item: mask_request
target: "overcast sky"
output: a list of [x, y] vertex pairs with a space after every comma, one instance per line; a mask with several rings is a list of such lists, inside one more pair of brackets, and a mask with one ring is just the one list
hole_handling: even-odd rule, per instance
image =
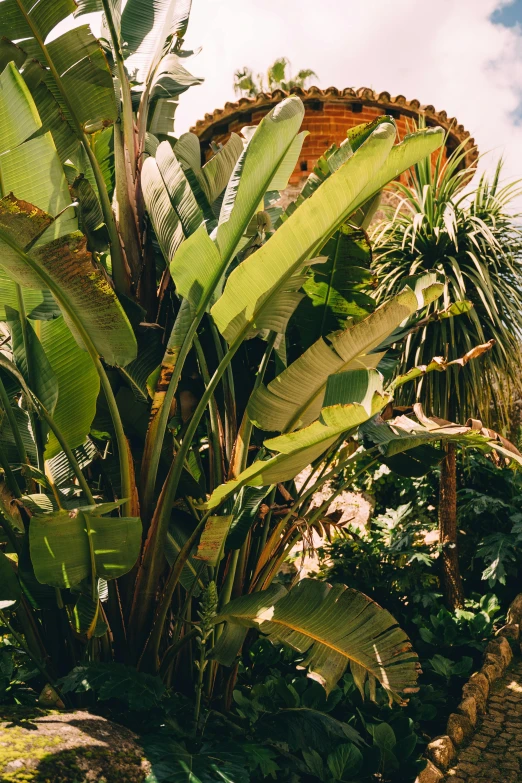
[[[481, 153], [490, 152], [484, 162], [491, 168], [501, 154], [506, 158], [505, 176], [522, 179], [522, 0], [325, 0], [193, 0], [192, 13], [184, 48], [201, 49], [198, 55], [186, 60], [187, 69], [206, 80], [204, 84], [191, 89], [181, 97], [176, 119], [176, 134], [184, 132], [207, 112], [223, 106], [226, 101], [234, 100], [233, 73], [238, 67], [249, 66], [256, 72], [264, 72], [276, 57], [287, 56], [294, 70], [311, 67], [319, 76], [313, 81], [323, 88], [333, 85], [339, 88], [365, 86], [429, 104], [456, 117], [474, 137]], [[60, 25], [61, 31], [71, 25], [66, 21]], [[85, 17], [75, 23], [85, 23]]]
[[191, 73], [205, 78], [205, 83], [182, 94], [178, 111], [176, 132], [181, 133], [206, 113], [235, 98], [232, 85], [234, 69], [245, 65], [262, 72], [277, 57], [288, 56], [295, 71], [304, 67], [313, 69], [319, 77], [315, 82], [321, 87], [368, 87], [414, 98], [456, 117], [474, 136], [481, 152], [492, 151], [488, 158], [492, 162], [503, 153], [506, 159], [506, 175], [522, 178], [522, 0], [363, 0], [193, 0], [192, 13], [185, 46], [202, 51], [186, 63]]

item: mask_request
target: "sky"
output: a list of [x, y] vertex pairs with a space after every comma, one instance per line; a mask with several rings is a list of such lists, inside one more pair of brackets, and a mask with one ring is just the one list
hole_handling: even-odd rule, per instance
[[184, 47], [202, 51], [185, 62], [189, 71], [205, 79], [204, 84], [191, 89], [181, 97], [176, 120], [176, 134], [185, 131], [198, 119], [235, 98], [233, 90], [233, 72], [245, 64], [257, 72], [264, 72], [276, 57], [287, 56], [295, 72], [301, 68], [312, 68], [319, 76], [314, 82], [323, 88], [333, 85], [339, 88], [365, 86], [432, 105], [458, 119], [475, 139], [481, 153], [489, 152], [482, 164], [491, 169], [502, 154], [506, 161], [504, 172], [507, 178], [522, 178], [522, 0], [357, 0], [193, 0], [192, 13]]
[[[201, 51], [184, 62], [188, 70], [205, 81], [182, 95], [176, 117], [176, 135], [181, 134], [208, 112], [238, 98], [233, 91], [233, 72], [244, 65], [263, 73], [276, 57], [287, 56], [295, 72], [302, 68], [312, 68], [319, 76], [313, 80], [319, 87], [368, 87], [433, 105], [459, 121], [473, 136], [481, 153], [487, 153], [480, 166], [491, 170], [500, 156], [505, 158], [505, 179], [522, 178], [522, 0], [362, 0], [216, 0], [193, 0], [192, 12], [184, 48]], [[85, 16], [75, 23], [86, 23]], [[66, 20], [60, 27], [71, 26]]]

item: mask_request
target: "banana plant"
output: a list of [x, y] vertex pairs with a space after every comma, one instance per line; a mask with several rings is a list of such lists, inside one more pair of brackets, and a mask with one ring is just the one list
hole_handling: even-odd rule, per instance
[[[380, 425], [394, 397], [381, 372], [386, 346], [398, 330], [411, 329], [442, 292], [444, 283], [429, 273], [412, 280], [376, 309], [371, 298], [370, 250], [365, 231], [383, 186], [439, 147], [444, 134], [437, 128], [418, 131], [397, 144], [394, 120], [386, 116], [347, 135], [345, 143], [326, 151], [295, 204], [283, 212], [276, 202], [295, 166], [305, 136], [303, 103], [296, 95], [283, 100], [256, 126], [233, 135], [205, 164], [195, 135], [174, 135], [174, 113], [180, 93], [200, 82], [185, 71], [182, 45], [191, 2], [128, 0], [122, 12], [119, 0], [2, 1], [0, 60], [0, 463], [0, 515], [5, 553], [0, 550], [0, 603], [51, 684], [83, 658], [119, 661], [162, 676], [169, 682], [194, 677], [197, 715], [204, 690], [210, 700], [216, 681], [231, 676], [248, 627], [301, 651], [311, 674], [331, 689], [349, 664], [359, 686], [379, 680], [397, 699], [415, 687], [417, 658], [391, 616], [364, 595], [308, 580], [286, 591], [274, 582], [281, 562], [322, 515], [309, 508], [315, 492], [353, 460], [364, 470], [372, 460], [393, 458], [437, 438], [425, 422]], [[70, 14], [103, 12], [102, 42], [83, 24], [53, 40], [53, 28]], [[521, 461], [490, 433], [463, 428], [446, 436]], [[59, 650], [42, 613], [54, 612], [69, 633]], [[199, 672], [187, 672], [183, 646], [199, 644]], [[445, 369], [443, 359], [413, 370], [404, 382], [422, 373]], [[296, 476], [310, 466], [309, 480], [298, 488]], [[204, 628], [190, 619], [205, 606]], [[299, 337], [303, 317], [310, 323], [305, 337]]]

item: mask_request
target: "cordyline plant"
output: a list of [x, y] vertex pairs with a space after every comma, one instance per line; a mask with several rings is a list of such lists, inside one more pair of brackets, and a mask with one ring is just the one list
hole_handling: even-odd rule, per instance
[[[1, 437], [1, 517], [6, 551], [0, 553], [0, 606], [7, 624], [51, 683], [82, 661], [117, 661], [161, 676], [175, 688], [194, 677], [196, 718], [203, 698], [223, 697], [249, 627], [302, 652], [308, 670], [330, 690], [348, 665], [361, 689], [368, 675], [396, 695], [415, 687], [416, 659], [405, 636], [388, 613], [359, 592], [308, 579], [288, 590], [273, 582], [282, 560], [326, 509], [307, 513], [315, 491], [352, 460], [393, 456], [436, 439], [463, 439], [486, 450], [505, 448], [489, 436], [417, 416], [390, 423], [378, 415], [390, 406], [393, 388], [383, 388], [380, 348], [394, 331], [437, 298], [443, 287], [431, 274], [412, 280], [376, 310], [363, 290], [371, 278], [363, 229], [382, 186], [441, 145], [441, 129], [420, 130], [396, 145], [396, 126], [389, 116], [350, 132], [345, 143], [325, 154], [297, 201], [284, 214], [273, 205], [292, 172], [303, 141], [303, 103], [295, 96], [283, 101], [256, 127], [234, 136], [204, 165], [196, 135], [172, 136], [176, 97], [195, 81], [181, 65], [189, 2], [129, 0], [121, 14], [119, 2], [2, 0], [0, 54], [0, 245], [2, 344], [0, 357]], [[69, 13], [104, 11], [106, 41], [96, 40], [85, 25], [46, 43], [54, 27]], [[311, 464], [310, 480], [297, 491], [293, 478]], [[395, 386], [418, 373], [444, 368], [441, 360], [395, 381]], [[365, 451], [359, 429], [366, 422]]]
[[[408, 184], [393, 183], [392, 190], [396, 198], [395, 211], [375, 231], [375, 270], [379, 280], [376, 296], [378, 301], [385, 301], [400, 289], [410, 275], [436, 269], [445, 283], [444, 302], [460, 301], [466, 311], [458, 319], [429, 319], [404, 342], [398, 371], [402, 372], [414, 362], [422, 364], [440, 353], [453, 360], [471, 352], [478, 343], [492, 345], [481, 362], [471, 362], [463, 368], [454, 363], [447, 373], [433, 374], [405, 388], [398, 398], [402, 404], [420, 401], [428, 414], [463, 421], [478, 415], [489, 426], [498, 422], [506, 429], [509, 421], [511, 395], [505, 391], [517, 387], [521, 357], [519, 320], [522, 303], [522, 279], [521, 270], [522, 236], [517, 215], [512, 208], [521, 192], [519, 181], [501, 185], [502, 161], [490, 180], [485, 174], [474, 184], [475, 167], [466, 167], [467, 148], [464, 142], [446, 159], [440, 152], [433, 167], [422, 160], [411, 169]], [[455, 446], [448, 443], [441, 471], [439, 517], [443, 594], [450, 609], [463, 607], [465, 598], [459, 566], [457, 540], [457, 483]]]

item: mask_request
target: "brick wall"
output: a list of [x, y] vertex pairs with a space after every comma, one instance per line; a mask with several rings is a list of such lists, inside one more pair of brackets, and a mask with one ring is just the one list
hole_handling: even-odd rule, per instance
[[[317, 160], [332, 143], [340, 144], [346, 137], [346, 131], [354, 126], [372, 121], [386, 113], [391, 113], [389, 109], [360, 103], [344, 103], [338, 101], [315, 101], [311, 104], [305, 104], [305, 114], [301, 129], [310, 132], [305, 139], [299, 160], [290, 180], [290, 185], [298, 185], [312, 170]], [[241, 115], [232, 120], [226, 125], [220, 124], [212, 138], [216, 143], [224, 143], [232, 132], [238, 132], [246, 125], [257, 125], [271, 107], [267, 106]], [[413, 123], [411, 116], [404, 115], [397, 110], [393, 110], [394, 118], [397, 125], [398, 134], [401, 139], [412, 129]], [[211, 151], [208, 146], [205, 151], [206, 158], [211, 156]]]

